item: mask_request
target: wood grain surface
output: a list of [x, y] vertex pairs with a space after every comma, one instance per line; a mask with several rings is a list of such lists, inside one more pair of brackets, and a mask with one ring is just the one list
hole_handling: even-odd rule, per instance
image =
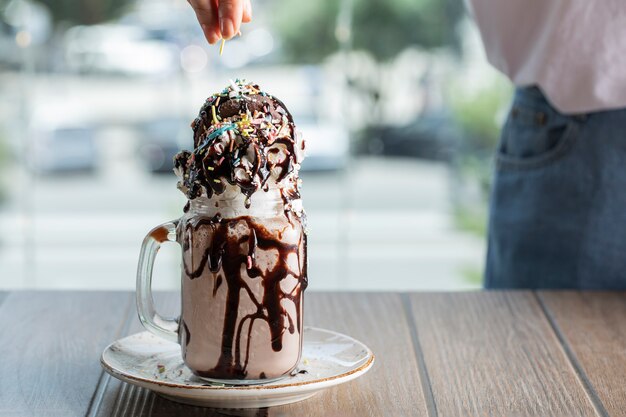
[[309, 293], [306, 300], [305, 319], [306, 324], [338, 331], [349, 335], [363, 342], [377, 354], [375, 366], [363, 377], [348, 383], [325, 391], [317, 395], [313, 400], [282, 407], [288, 415], [317, 416], [380, 416], [382, 409], [388, 416], [427, 416], [426, 402], [422, 392], [417, 360], [414, 354], [410, 331], [400, 295], [395, 294], [347, 293]]
[[579, 371], [592, 393], [598, 397], [599, 406], [605, 415], [616, 416], [626, 416], [626, 293], [576, 292], [540, 292], [539, 297], [546, 309], [548, 317], [554, 322], [556, 332], [563, 338], [565, 347], [571, 352], [573, 362], [580, 367]]
[[[232, 412], [182, 405], [162, 398], [147, 390], [123, 383], [102, 373], [98, 361], [102, 349], [119, 336], [143, 330], [136, 318], [133, 294], [114, 292], [0, 292], [0, 416], [215, 416], [234, 415], [259, 417], [306, 416], [569, 416], [626, 416], [626, 293], [524, 292], [491, 292], [465, 293], [422, 293], [401, 295], [380, 293], [310, 293], [306, 295], [305, 324], [341, 331], [365, 342], [377, 356], [375, 367], [363, 377], [341, 386], [332, 388], [304, 402], [275, 408]], [[159, 312], [171, 315], [179, 311], [179, 295], [170, 293], [155, 295]]]
[[[364, 342], [375, 352], [386, 352], [378, 357], [372, 370], [362, 378], [324, 391], [309, 401], [263, 410], [248, 410], [243, 415], [284, 416], [381, 416], [381, 410], [387, 410], [389, 416], [426, 416], [427, 414], [409, 329], [400, 297], [394, 294], [337, 294], [311, 293], [306, 295], [305, 324], [331, 329], [348, 334]], [[166, 400], [145, 390], [112, 380], [109, 384], [97, 415], [104, 416], [114, 415], [119, 416], [167, 416], [174, 415], [205, 416], [222, 415], [213, 410], [183, 405]], [[128, 331], [133, 332], [141, 329], [134, 323]], [[178, 298], [170, 297], [169, 304], [174, 305]]]
[[131, 298], [129, 293], [97, 292], [84, 293], [70, 292], [13, 292], [8, 295], [0, 306], [0, 357], [2, 367], [0, 381], [0, 415], [15, 416], [83, 416], [88, 410], [93, 393], [101, 374], [98, 358], [103, 348], [118, 336], [123, 322], [129, 311]]
[[[181, 409], [178, 404], [161, 398], [148, 390], [127, 384], [105, 374], [97, 390], [88, 416], [155, 416], [159, 415], [170, 416], [183, 415], [188, 416], [205, 415], [206, 410], [202, 408], [185, 406]], [[154, 297], [156, 309], [163, 316], [177, 316], [180, 311], [180, 295], [173, 293], [154, 292]], [[139, 321], [133, 297], [132, 307], [127, 317], [123, 336], [129, 335], [145, 330]]]
[[438, 416], [597, 416], [592, 402], [563, 350], [534, 294], [529, 292], [471, 292], [473, 293], [416, 294], [410, 295], [410, 302]]

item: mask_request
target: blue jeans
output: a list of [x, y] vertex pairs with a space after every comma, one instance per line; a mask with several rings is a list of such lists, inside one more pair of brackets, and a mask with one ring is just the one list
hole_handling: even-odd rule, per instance
[[551, 106], [539, 89], [528, 87], [518, 89], [502, 134], [496, 157], [496, 166], [491, 198], [485, 284], [488, 288], [626, 289], [626, 109], [577, 115], [563, 115]]

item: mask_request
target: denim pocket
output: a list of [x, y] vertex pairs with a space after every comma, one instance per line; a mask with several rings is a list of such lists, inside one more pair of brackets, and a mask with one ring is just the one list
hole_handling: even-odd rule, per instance
[[496, 164], [499, 169], [532, 169], [541, 167], [553, 162], [566, 155], [571, 148], [578, 127], [576, 122], [570, 117], [562, 115], [555, 110], [545, 101], [537, 99], [535, 103], [521, 100], [515, 101], [503, 129], [499, 146], [497, 151]]

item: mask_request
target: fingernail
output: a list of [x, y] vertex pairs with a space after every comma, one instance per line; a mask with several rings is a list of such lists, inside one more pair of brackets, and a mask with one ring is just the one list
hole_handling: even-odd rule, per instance
[[227, 40], [231, 38], [233, 36], [233, 32], [234, 30], [233, 25], [230, 19], [222, 18], [220, 18], [220, 28], [223, 38]]
[[211, 32], [209, 30], [208, 26], [205, 24], [201, 24], [201, 27], [206, 38], [210, 45], [216, 42], [214, 34]]

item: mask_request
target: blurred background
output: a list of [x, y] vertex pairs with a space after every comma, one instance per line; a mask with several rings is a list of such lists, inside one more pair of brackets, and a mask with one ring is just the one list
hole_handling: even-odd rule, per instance
[[[172, 172], [172, 157], [179, 149], [192, 147], [190, 123], [207, 96], [223, 88], [230, 78], [248, 78], [285, 101], [308, 142], [308, 157], [303, 166], [303, 196], [309, 219], [309, 280], [311, 289], [392, 290], [429, 289], [449, 290], [480, 287], [482, 278], [491, 157], [511, 94], [511, 86], [485, 62], [478, 33], [461, 0], [254, 0], [254, 22], [243, 27], [242, 36], [227, 42], [222, 56], [205, 41], [191, 9], [185, 0], [0, 0], [0, 289], [33, 288], [132, 289], [140, 243], [151, 227], [181, 215], [184, 201]], [[179, 285], [179, 247], [165, 244], [156, 262], [155, 288], [174, 289]]]

